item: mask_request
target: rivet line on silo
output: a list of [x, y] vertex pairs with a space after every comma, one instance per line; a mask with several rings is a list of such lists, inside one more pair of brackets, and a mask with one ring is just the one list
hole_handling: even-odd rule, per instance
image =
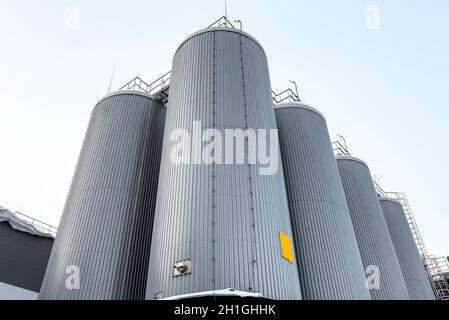
[[[215, 262], [216, 260], [215, 253], [216, 255], [215, 241], [216, 211], [215, 213], [216, 205], [216, 165], [214, 161], [212, 164], [212, 193], [211, 200], [212, 204], [211, 215], [212, 225], [211, 229], [212, 241], [211, 249], [212, 263], [212, 283], [215, 290], [216, 276], [216, 271], [215, 273], [216, 266]], [[213, 32], [213, 74], [212, 72], [213, 80], [213, 87], [212, 116], [212, 128], [216, 129], [216, 71], [216, 32]]]
[[[255, 243], [256, 239], [255, 230], [255, 222], [254, 203], [252, 182], [251, 171], [251, 167], [249, 161], [249, 144], [248, 139], [245, 145], [247, 157], [248, 164], [247, 169], [248, 177], [248, 181], [250, 200], [250, 211], [251, 227], [250, 229], [251, 247], [252, 278], [248, 290], [251, 291], [255, 288], [255, 265], [256, 261], [255, 256], [256, 248]], [[248, 119], [247, 115], [248, 113], [247, 106], [246, 89], [245, 82], [243, 52], [242, 36], [243, 35], [239, 34], [240, 50], [240, 56], [242, 76], [242, 83], [243, 103], [245, 119], [245, 129], [248, 130]]]

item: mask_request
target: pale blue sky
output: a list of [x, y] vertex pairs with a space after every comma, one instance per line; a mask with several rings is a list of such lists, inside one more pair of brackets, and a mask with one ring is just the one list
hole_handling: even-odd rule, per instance
[[[370, 165], [372, 173], [382, 175], [381, 182], [385, 189], [407, 193], [429, 252], [439, 255], [449, 255], [449, 242], [446, 236], [449, 224], [448, 166], [449, 68], [449, 2], [445, 0], [384, 0], [246, 1], [228, 0], [228, 14], [231, 20], [242, 19], [244, 29], [260, 41], [268, 56], [273, 89], [278, 91], [288, 86], [288, 79], [295, 79], [299, 84], [301, 97], [324, 113], [333, 139], [337, 132], [346, 136], [352, 154], [361, 158]], [[117, 88], [137, 75], [149, 82], [171, 69], [171, 59], [178, 44], [189, 34], [207, 25], [223, 14], [224, 1], [38, 1], [0, 1], [0, 205], [23, 212], [57, 226], [60, 217], [91, 111], [97, 100], [106, 93], [114, 61], [118, 63], [112, 88]], [[371, 30], [366, 27], [368, 5], [377, 5], [380, 11], [380, 30]], [[67, 27], [67, 8], [71, 4], [79, 7], [81, 28], [73, 30]]]

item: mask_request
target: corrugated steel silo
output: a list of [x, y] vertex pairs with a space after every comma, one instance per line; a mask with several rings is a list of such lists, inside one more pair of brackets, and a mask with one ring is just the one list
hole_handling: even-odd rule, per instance
[[408, 223], [402, 205], [390, 198], [379, 198], [380, 203], [389, 232], [394, 246], [409, 294], [411, 299], [418, 300], [434, 300], [435, 296], [429, 280]]
[[[110, 94], [101, 99], [93, 110], [64, 210], [39, 297], [41, 299], [144, 299], [159, 169], [166, 109], [150, 95], [134, 91], [119, 91]], [[69, 289], [65, 286], [67, 279], [72, 276], [77, 277], [79, 269], [79, 291], [74, 278], [70, 278]]]
[[[337, 156], [337, 162], [358, 243], [364, 265], [369, 271], [368, 279], [373, 281], [373, 286], [370, 290], [372, 298], [376, 300], [409, 299], [409, 296], [399, 264], [382, 212], [372, 180], [368, 166], [361, 160], [357, 158], [349, 156]], [[376, 288], [376, 281], [377, 267], [379, 272], [379, 286]]]
[[325, 299], [372, 299], [365, 282], [365, 273], [339, 173], [332, 149], [329, 135], [325, 119], [322, 114], [312, 107], [302, 102], [280, 104], [275, 107], [276, 118], [279, 130], [280, 144], [295, 241], [302, 291], [304, 299], [320, 300]]
[[[175, 129], [183, 128], [193, 135], [193, 121], [201, 121], [202, 129], [215, 128], [224, 135], [224, 129], [277, 129], [272, 101], [272, 94], [266, 55], [259, 43], [247, 33], [232, 28], [209, 28], [193, 34], [183, 41], [174, 55], [171, 78], [169, 103], [166, 125], [148, 279], [147, 298], [166, 297], [197, 292], [230, 288], [247, 292], [259, 292], [265, 297], [274, 298], [297, 299], [301, 297], [299, 281], [294, 253], [292, 253], [293, 263], [282, 257], [280, 239], [293, 239], [282, 167], [279, 159], [279, 169], [275, 175], [260, 175], [261, 164], [186, 164], [176, 165], [170, 161], [171, 146], [170, 135]], [[185, 270], [182, 276], [176, 271], [180, 263]]]

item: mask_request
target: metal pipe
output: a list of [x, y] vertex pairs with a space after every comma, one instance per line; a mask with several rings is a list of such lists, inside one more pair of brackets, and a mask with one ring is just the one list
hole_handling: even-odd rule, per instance
[[297, 84], [295, 81], [291, 80], [288, 81], [292, 83], [295, 85], [295, 89], [297, 98], [299, 98], [299, 94]]
[[235, 23], [239, 23], [240, 27], [240, 30], [242, 30], [242, 21], [240, 20], [234, 20]]

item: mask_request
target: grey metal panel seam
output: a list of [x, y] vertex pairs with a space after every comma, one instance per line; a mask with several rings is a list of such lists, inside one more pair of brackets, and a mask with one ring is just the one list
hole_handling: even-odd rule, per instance
[[[170, 149], [169, 136], [173, 129], [183, 128], [191, 132], [193, 120], [201, 120], [203, 129], [214, 128], [219, 130], [251, 127], [256, 128], [276, 128], [266, 56], [257, 43], [235, 30], [209, 29], [187, 39], [177, 51], [173, 60], [170, 89], [170, 95], [162, 156], [160, 178], [148, 278], [147, 299], [153, 299], [156, 294], [162, 291], [162, 297], [231, 287], [243, 291], [261, 292], [264, 296], [274, 298], [298, 299], [302, 296], [296, 266], [281, 257], [278, 232], [283, 231], [291, 238], [292, 234], [282, 168], [275, 176], [258, 176], [259, 165], [172, 165], [169, 156]], [[189, 258], [194, 266], [191, 274], [176, 278], [172, 277], [174, 262]]]
[[406, 299], [410, 298], [388, 230], [376, 193], [369, 169], [364, 162], [356, 158], [347, 156], [336, 156], [337, 162], [353, 224], [362, 258], [365, 268], [371, 265], [378, 266], [380, 273], [380, 284], [379, 288], [372, 288], [370, 291], [373, 299], [378, 300]]
[[370, 300], [371, 296], [365, 282], [365, 273], [339, 173], [332, 149], [328, 130], [323, 115], [311, 106], [299, 102], [276, 105], [275, 112], [279, 131], [281, 151], [291, 215], [302, 291], [304, 299], [363, 299]]
[[[212, 286], [213, 290], [217, 288], [217, 285], [215, 280], [217, 276], [216, 273], [217, 266], [216, 265], [216, 227], [216, 219], [217, 221], [215, 206], [216, 208], [217, 201], [216, 192], [214, 191], [217, 187], [217, 182], [215, 178], [217, 173], [216, 163], [212, 163], [212, 196], [211, 221], [212, 219], [211, 228], [211, 236], [212, 240], [211, 249], [211, 253], [212, 259], [211, 264]], [[213, 79], [213, 90], [212, 97], [213, 95], [212, 108], [212, 126], [216, 129], [217, 118], [216, 113], [217, 109], [216, 80], [217, 82], [216, 72], [214, 72], [212, 77]], [[213, 59], [212, 64], [215, 70], [217, 58], [216, 41], [216, 34], [217, 33], [213, 32]], [[179, 47], [183, 46], [181, 44]]]
[[[150, 96], [135, 92], [126, 91], [112, 94], [100, 100], [93, 110], [68, 195], [60, 225], [39, 297], [41, 299], [144, 299], [154, 210], [162, 144], [162, 137], [166, 109]], [[66, 269], [68, 265], [77, 265], [80, 271], [80, 289], [68, 290], [65, 285], [67, 276]]]
[[402, 207], [398, 202], [388, 198], [379, 198], [380, 203], [387, 225], [398, 259], [411, 299], [420, 300], [435, 300], [435, 296], [415, 242]]
[[[239, 46], [241, 58], [241, 66], [242, 84], [243, 104], [244, 108], [245, 128], [248, 128], [248, 112], [246, 95], [245, 84], [245, 66], [243, 60], [243, 52], [242, 33], [239, 33]], [[252, 184], [251, 182], [248, 184], [249, 188], [250, 214], [250, 221], [252, 226], [255, 226], [254, 206], [254, 196]], [[256, 261], [255, 253], [256, 249], [256, 242], [255, 227], [250, 228], [251, 250], [251, 260]], [[249, 290], [255, 290], [255, 265], [253, 262], [252, 267], [252, 274], [251, 272], [252, 279], [250, 285]], [[247, 165], [247, 178], [251, 181], [252, 177], [251, 167]], [[248, 152], [248, 147], [246, 144], [246, 148], [245, 152]]]

